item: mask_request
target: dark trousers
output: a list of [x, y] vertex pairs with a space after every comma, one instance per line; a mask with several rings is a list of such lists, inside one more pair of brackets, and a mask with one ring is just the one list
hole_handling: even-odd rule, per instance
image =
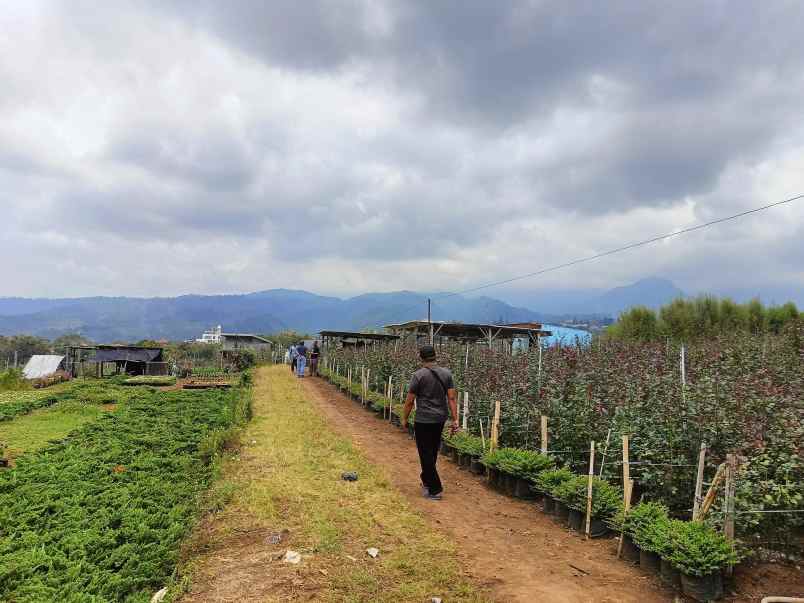
[[422, 469], [421, 478], [423, 485], [427, 487], [431, 495], [440, 494], [443, 489], [436, 467], [438, 453], [440, 448], [444, 423], [424, 423], [414, 422], [415, 439]]

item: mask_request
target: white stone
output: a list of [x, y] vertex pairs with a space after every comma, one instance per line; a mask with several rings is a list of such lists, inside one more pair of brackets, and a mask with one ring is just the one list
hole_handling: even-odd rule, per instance
[[379, 549], [373, 547], [366, 550], [367, 554], [373, 558], [377, 558], [380, 552]]
[[299, 564], [301, 561], [301, 554], [295, 551], [289, 550], [285, 554], [283, 561], [284, 563]]
[[155, 593], [151, 599], [151, 603], [161, 603], [167, 595], [168, 589], [163, 587], [162, 589]]

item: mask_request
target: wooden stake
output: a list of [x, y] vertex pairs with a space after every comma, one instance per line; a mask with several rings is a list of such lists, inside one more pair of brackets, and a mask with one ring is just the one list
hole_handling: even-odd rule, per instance
[[[725, 514], [724, 519], [724, 536], [732, 548], [734, 548], [735, 518], [735, 499], [736, 479], [737, 463], [735, 454], [727, 454], [726, 467], [726, 478], [724, 498], [724, 510]], [[731, 575], [733, 569], [730, 564], [726, 569], [726, 574]]]
[[468, 427], [469, 405], [469, 392], [464, 392], [463, 417], [462, 427], [465, 432]]
[[548, 417], [545, 415], [541, 415], [541, 452], [546, 455], [548, 451]]
[[622, 436], [623, 458], [623, 485], [629, 483], [630, 479], [629, 449], [629, 436], [627, 435]]
[[706, 442], [701, 442], [698, 463], [693, 506], [692, 519], [694, 522], [697, 518], [702, 500], [702, 489], [705, 465], [706, 447]]
[[608, 430], [605, 446], [601, 459], [601, 466], [599, 476], [602, 479], [605, 462], [605, 458], [607, 454], [611, 434], [612, 430], [610, 427]]
[[496, 449], [498, 445], [501, 404], [500, 400], [495, 400], [495, 407], [494, 416], [491, 429], [490, 442], [490, 450], [492, 451]]
[[[633, 480], [630, 480], [624, 484], [624, 508], [623, 521], [627, 516], [627, 515], [630, 510], [632, 493], [633, 491]], [[617, 558], [621, 558], [624, 536], [624, 522], [623, 524], [619, 540], [617, 554]]]
[[718, 468], [707, 493], [702, 502], [696, 521], [701, 521], [705, 518], [715, 499], [718, 488], [725, 475], [726, 468], [726, 464], [722, 463]]
[[585, 529], [586, 539], [590, 539], [590, 533], [592, 509], [593, 489], [594, 469], [595, 447], [595, 442], [592, 440], [590, 447], [590, 455], [589, 464], [587, 498], [586, 519], [586, 525]]
[[478, 418], [480, 429], [481, 439], [484, 453], [486, 448], [485, 439], [483, 425], [482, 419]]

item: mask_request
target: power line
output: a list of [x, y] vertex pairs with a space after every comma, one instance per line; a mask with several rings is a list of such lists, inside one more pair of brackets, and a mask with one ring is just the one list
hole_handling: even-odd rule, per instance
[[793, 197], [728, 216], [669, 233], [636, 242], [590, 256], [584, 257], [529, 273], [455, 292], [450, 292], [432, 299], [440, 299], [472, 292], [517, 281], [591, 261], [604, 257], [689, 233], [769, 209], [804, 198], [804, 193]]

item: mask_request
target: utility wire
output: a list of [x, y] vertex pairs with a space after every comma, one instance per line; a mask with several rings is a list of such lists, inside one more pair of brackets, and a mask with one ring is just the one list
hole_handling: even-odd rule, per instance
[[486, 284], [455, 292], [451, 292], [432, 298], [435, 299], [444, 299], [448, 297], [455, 296], [509, 283], [569, 267], [654, 243], [706, 228], [796, 201], [804, 198], [804, 193], [799, 195], [707, 222], [619, 247], [607, 251], [577, 259], [533, 272]]

